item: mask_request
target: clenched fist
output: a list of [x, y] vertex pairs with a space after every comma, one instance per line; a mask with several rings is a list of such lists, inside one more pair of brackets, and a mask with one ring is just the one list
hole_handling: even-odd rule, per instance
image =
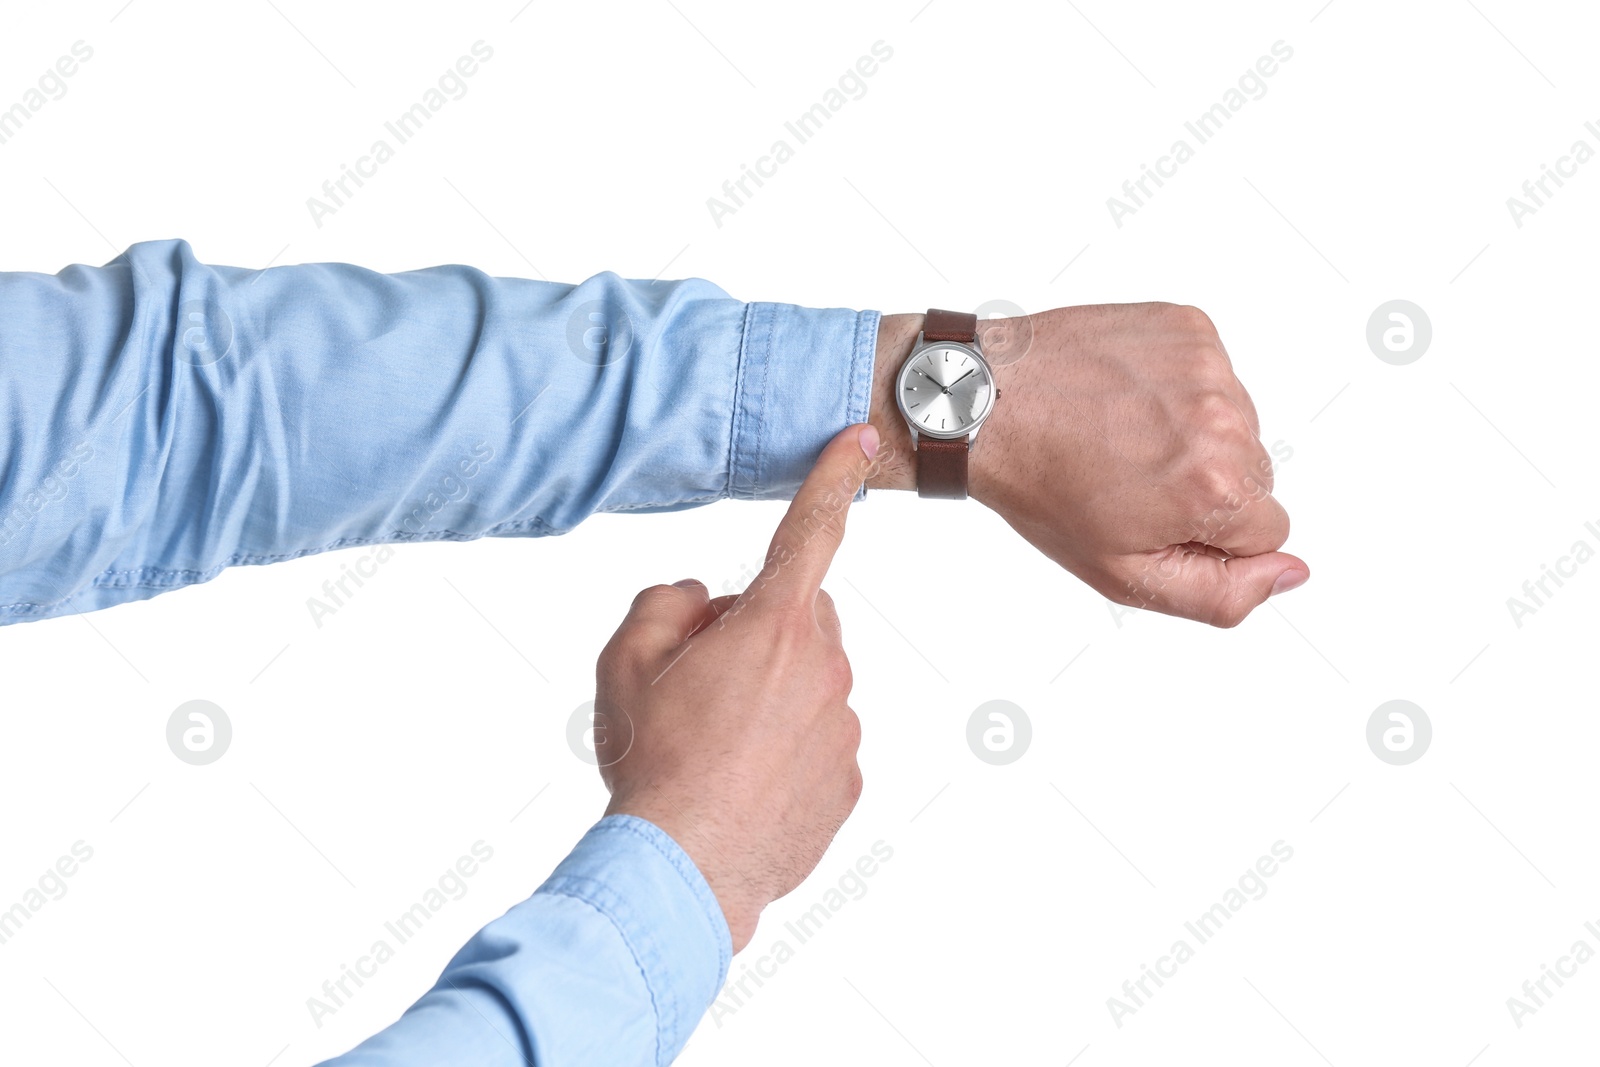
[[[1297, 587], [1310, 576], [1307, 563], [1280, 550], [1289, 535], [1289, 517], [1273, 496], [1273, 467], [1259, 440], [1258, 416], [1209, 317], [1194, 307], [1151, 303], [1063, 308], [1019, 318], [979, 322], [1001, 395], [970, 459], [971, 495], [999, 513], [1020, 535], [1110, 600], [1221, 626], [1235, 626], [1271, 595]], [[921, 328], [922, 315], [885, 316], [880, 326], [872, 419], [892, 446], [871, 487], [915, 489], [914, 452], [894, 398], [893, 378]]]

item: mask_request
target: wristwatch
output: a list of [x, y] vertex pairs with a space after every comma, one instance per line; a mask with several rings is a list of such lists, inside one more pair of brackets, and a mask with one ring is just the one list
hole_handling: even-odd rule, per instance
[[965, 499], [968, 494], [968, 461], [980, 428], [991, 413], [999, 394], [990, 366], [982, 355], [975, 314], [929, 309], [915, 345], [896, 376], [897, 404], [908, 425], [916, 458], [918, 494], [922, 497]]

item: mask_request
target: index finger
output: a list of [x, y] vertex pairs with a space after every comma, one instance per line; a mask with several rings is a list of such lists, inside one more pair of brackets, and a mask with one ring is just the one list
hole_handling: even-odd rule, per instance
[[795, 495], [772, 540], [761, 576], [746, 590], [742, 600], [760, 589], [779, 597], [812, 605], [829, 567], [843, 539], [846, 517], [851, 502], [870, 472], [879, 444], [878, 431], [869, 424], [858, 424], [841, 431], [825, 448]]

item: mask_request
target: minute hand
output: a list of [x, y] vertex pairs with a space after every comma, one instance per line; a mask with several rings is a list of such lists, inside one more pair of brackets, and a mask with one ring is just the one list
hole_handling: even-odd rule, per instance
[[948, 385], [943, 387], [946, 392], [954, 388], [961, 381], [975, 372], [976, 368], [974, 368], [969, 370]]

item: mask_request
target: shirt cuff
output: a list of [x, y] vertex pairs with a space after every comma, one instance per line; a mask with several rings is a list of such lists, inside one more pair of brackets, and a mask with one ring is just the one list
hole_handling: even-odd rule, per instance
[[844, 427], [867, 421], [880, 313], [872, 310], [810, 309], [787, 304], [755, 302], [746, 305], [737, 375], [730, 456], [729, 495], [736, 499], [789, 499], [798, 488], [825, 444]]
[[659, 1062], [668, 1063], [679, 1053], [726, 980], [732, 954], [731, 935], [718, 901], [694, 863], [669, 835], [645, 819], [627, 815], [606, 816], [589, 831], [535, 894], [567, 895], [583, 901], [604, 915], [617, 929], [639, 968], [656, 1012]]

